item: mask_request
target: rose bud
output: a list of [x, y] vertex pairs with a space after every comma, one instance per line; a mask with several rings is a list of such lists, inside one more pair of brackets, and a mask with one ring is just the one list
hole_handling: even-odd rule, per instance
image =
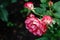
[[48, 2], [49, 7], [51, 7], [53, 4], [53, 2], [51, 1]]
[[30, 9], [28, 10], [33, 10], [34, 8], [34, 6], [32, 2], [28, 2], [24, 4], [24, 7]]

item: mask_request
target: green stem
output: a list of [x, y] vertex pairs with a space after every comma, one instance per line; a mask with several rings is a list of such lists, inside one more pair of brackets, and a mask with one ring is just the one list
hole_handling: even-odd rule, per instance
[[27, 15], [30, 15], [28, 14], [32, 11], [30, 10], [28, 10]]
[[55, 16], [53, 12], [53, 9], [52, 11], [50, 6], [50, 9], [52, 16], [56, 17]]

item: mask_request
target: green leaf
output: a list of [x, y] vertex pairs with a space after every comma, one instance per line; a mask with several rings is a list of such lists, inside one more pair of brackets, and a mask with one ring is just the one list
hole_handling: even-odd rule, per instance
[[60, 31], [59, 29], [57, 33], [60, 38]]
[[60, 30], [57, 30], [56, 34], [55, 35], [56, 37], [60, 37]]
[[40, 4], [40, 7], [44, 8], [48, 7], [48, 4]]
[[48, 15], [52, 16], [52, 12], [49, 10], [47, 10], [46, 13], [46, 15]]
[[53, 6], [53, 7], [56, 11], [60, 12], [60, 1], [56, 2]]
[[23, 0], [27, 2], [28, 1], [30, 0]]
[[40, 14], [45, 12], [47, 10], [44, 8], [38, 8], [38, 7], [34, 10], [38, 13], [40, 13]]
[[48, 40], [48, 38], [46, 37], [42, 37], [37, 39], [35, 40]]
[[26, 12], [29, 10], [26, 8], [25, 7], [23, 11]]
[[54, 15], [56, 18], [60, 18], [60, 13], [58, 12], [56, 13], [54, 13]]
[[1, 8], [5, 7], [1, 4], [0, 7]]
[[8, 27], [12, 27], [16, 25], [15, 24], [11, 22], [8, 22], [7, 25]]
[[21, 13], [26, 12], [29, 10], [27, 8], [23, 8], [25, 9], [20, 10]]
[[11, 0], [12, 4], [13, 3], [17, 2], [17, 0]]
[[60, 19], [55, 19], [55, 20], [60, 27]]
[[51, 36], [51, 40], [56, 40], [56, 38], [52, 37]]
[[5, 2], [0, 5], [1, 8], [5, 8], [8, 4], [9, 3]]
[[42, 12], [41, 8], [37, 8], [34, 10], [38, 13], [42, 13]]
[[8, 19], [8, 13], [6, 9], [2, 8], [1, 9], [1, 16], [0, 14], [2, 21], [6, 21], [7, 23]]
[[46, 0], [40, 0], [42, 4], [43, 3], [46, 3], [48, 1]]

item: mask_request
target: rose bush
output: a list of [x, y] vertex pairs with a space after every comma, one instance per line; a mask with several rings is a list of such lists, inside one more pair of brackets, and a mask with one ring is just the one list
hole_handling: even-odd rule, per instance
[[[36, 40], [60, 40], [60, 0], [19, 0], [19, 1], [17, 0], [17, 3], [16, 0], [9, 0], [7, 1], [7, 0], [3, 0], [0, 2], [0, 27], [2, 27], [3, 28], [4, 27], [5, 28], [5, 27], [11, 27], [12, 28], [13, 27], [13, 30], [15, 30], [16, 29], [16, 31], [13, 33], [14, 34], [14, 37], [17, 32], [18, 36], [16, 35], [18, 39], [20, 39], [20, 40], [35, 40], [35, 37], [39, 36], [41, 38]], [[3, 32], [3, 31], [1, 31], [1, 34], [4, 33], [3, 35], [5, 36], [3, 36], [1, 35], [1, 39], [3, 40], [4, 38], [5, 40], [9, 40], [9, 39], [6, 39], [6, 37], [8, 37], [8, 35], [7, 36], [5, 35], [5, 33], [4, 33], [5, 31]], [[35, 35], [31, 35], [29, 34], [30, 32]], [[10, 35], [10, 31], [9, 31], [9, 33], [8, 33]], [[25, 22], [25, 25], [24, 25], [24, 22]], [[20, 38], [19, 36], [21, 36]], [[22, 35], [19, 35], [22, 34]], [[25, 27], [27, 27], [25, 28]], [[9, 30], [11, 30], [9, 29]], [[28, 29], [26, 30], [26, 29]], [[28, 31], [30, 31], [28, 32]], [[27, 34], [27, 33], [29, 33]], [[2, 38], [3, 37], [3, 39]], [[13, 3], [12, 2], [13, 2]], [[15, 2], [15, 3], [14, 3]], [[23, 5], [24, 4], [24, 5]], [[20, 12], [19, 12], [20, 11]], [[26, 19], [26, 20], [25, 20]], [[5, 30], [5, 29], [4, 29]], [[5, 37], [6, 36], [6, 37]], [[26, 38], [26, 39], [25, 39]], [[14, 39], [13, 40], [14, 40]]]

